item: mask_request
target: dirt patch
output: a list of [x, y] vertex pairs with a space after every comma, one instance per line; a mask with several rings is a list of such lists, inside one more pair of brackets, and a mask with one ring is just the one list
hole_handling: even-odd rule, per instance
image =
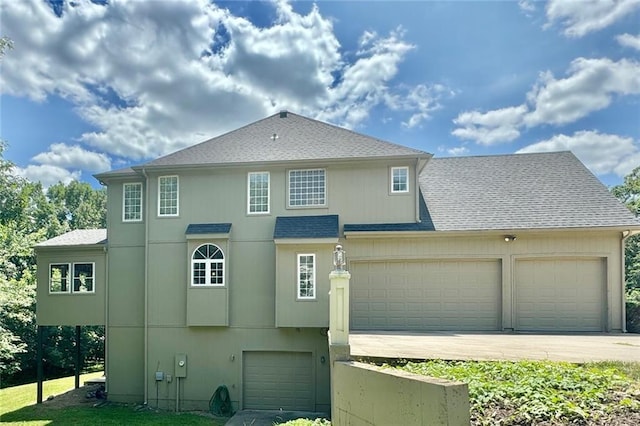
[[43, 406], [45, 407], [57, 409], [76, 406], [90, 407], [100, 403], [104, 403], [106, 399], [95, 398], [96, 392], [104, 388], [104, 385], [95, 384], [97, 385], [88, 385], [57, 395], [45, 396], [46, 400], [43, 401]]

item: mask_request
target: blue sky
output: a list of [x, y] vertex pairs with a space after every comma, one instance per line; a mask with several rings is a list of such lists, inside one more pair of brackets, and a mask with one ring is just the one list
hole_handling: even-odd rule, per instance
[[4, 156], [16, 164], [16, 173], [47, 185], [76, 178], [97, 185], [91, 174], [147, 161], [215, 136], [284, 109], [346, 127], [373, 136], [427, 151], [438, 157], [571, 150], [608, 186], [619, 184], [632, 169], [640, 165], [640, 0], [462, 1], [413, 1], [227, 2], [163, 0], [56, 1], [26, 0], [0, 2], [0, 34], [13, 40], [14, 48], [6, 52], [0, 63], [0, 137], [10, 145]]

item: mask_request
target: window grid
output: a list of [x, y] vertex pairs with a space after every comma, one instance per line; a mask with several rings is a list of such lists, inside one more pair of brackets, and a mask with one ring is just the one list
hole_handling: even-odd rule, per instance
[[91, 262], [85, 263], [54, 263], [49, 265], [49, 293], [56, 293], [65, 294], [76, 293], [95, 293], [95, 263]]
[[248, 213], [269, 213], [270, 209], [269, 208], [270, 202], [269, 198], [270, 186], [270, 176], [269, 172], [252, 172], [248, 174]]
[[159, 178], [158, 189], [159, 193], [158, 204], [158, 216], [178, 216], [178, 176], [163, 176]]
[[291, 170], [289, 173], [289, 206], [322, 206], [326, 205], [326, 192], [325, 169], [311, 169], [309, 170]]
[[123, 221], [127, 222], [130, 221], [142, 221], [142, 183], [125, 183], [123, 186]]
[[409, 191], [408, 173], [408, 167], [393, 167], [391, 173], [392, 177], [391, 190], [392, 193], [404, 193]]
[[204, 244], [196, 248], [192, 256], [192, 278], [191, 280], [192, 286], [224, 286], [224, 255], [221, 249], [217, 246], [213, 244]]
[[73, 277], [73, 292], [94, 292], [94, 263], [75, 263], [73, 266], [74, 272]]
[[70, 264], [50, 264], [49, 271], [50, 272], [49, 279], [49, 293], [70, 293], [69, 277], [70, 279]]
[[298, 254], [298, 299], [315, 299], [315, 254]]

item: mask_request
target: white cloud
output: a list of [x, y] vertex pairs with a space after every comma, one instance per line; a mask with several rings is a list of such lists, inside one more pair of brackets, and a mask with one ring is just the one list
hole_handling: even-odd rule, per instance
[[554, 125], [562, 125], [574, 122], [587, 116], [591, 113], [609, 107], [615, 96], [640, 95], [640, 63], [626, 59], [615, 62], [607, 58], [594, 59], [578, 58], [571, 62], [567, 78], [557, 79], [549, 72], [541, 73], [539, 80], [527, 95], [527, 103], [486, 112], [472, 111], [462, 112], [452, 121], [459, 127], [453, 130], [452, 134], [462, 139], [473, 140], [479, 144], [488, 145], [512, 141], [519, 137], [522, 128], [549, 124]]
[[584, 0], [578, 1], [556, 0], [549, 0], [546, 7], [546, 13], [548, 21], [545, 28], [557, 22], [564, 28], [563, 32], [566, 36], [578, 38], [592, 32], [600, 30], [609, 26], [640, 7], [640, 0]]
[[632, 138], [600, 133], [596, 131], [579, 131], [570, 136], [562, 134], [556, 135], [549, 139], [535, 143], [519, 150], [518, 153], [547, 152], [570, 150], [595, 174], [601, 174], [614, 173], [622, 177], [627, 174], [640, 163], [640, 146]]
[[[88, 0], [65, 2], [62, 15], [57, 18], [46, 1], [2, 1], [3, 32], [15, 42], [16, 49], [4, 59], [0, 82], [1, 92], [42, 101], [55, 94], [75, 103], [77, 114], [98, 130], [83, 134], [79, 140], [108, 154], [138, 161], [168, 153], [232, 129], [284, 108], [349, 127], [355, 127], [367, 118], [374, 107], [385, 106], [402, 113], [408, 126], [418, 126], [438, 104], [440, 94], [431, 83], [408, 88], [392, 85], [401, 63], [414, 46], [404, 40], [404, 30], [399, 28], [386, 35], [364, 32], [355, 59], [348, 59], [334, 33], [331, 19], [322, 15], [316, 5], [305, 15], [296, 13], [287, 1], [272, 2], [278, 19], [271, 26], [259, 27], [206, 0], [183, 1], [169, 0], [150, 2], [131, 0], [113, 1], [106, 5], [95, 4]], [[389, 100], [406, 94], [406, 101], [393, 103]]]
[[63, 143], [58, 143], [50, 145], [50, 150], [39, 154], [33, 157], [33, 160], [41, 164], [55, 166], [68, 169], [71, 168], [86, 170], [94, 172], [101, 172], [108, 171], [111, 166], [111, 160], [104, 154], [98, 153], [86, 150], [78, 145], [70, 146]]
[[460, 147], [455, 147], [447, 149], [447, 153], [453, 156], [461, 156], [467, 154], [469, 151], [469, 149], [463, 146], [458, 146]]
[[527, 111], [527, 107], [524, 104], [516, 107], [511, 107], [490, 111], [484, 113], [477, 111], [464, 112], [460, 114], [453, 120], [456, 125], [461, 126], [453, 131], [452, 134], [462, 139], [473, 140], [482, 145], [491, 145], [499, 143], [512, 141], [520, 136], [519, 128]]
[[635, 36], [627, 33], [616, 36], [616, 39], [620, 45], [632, 48], [636, 50], [640, 50], [640, 34], [636, 35]]
[[74, 171], [70, 171], [64, 168], [53, 165], [44, 164], [40, 165], [29, 165], [24, 168], [15, 167], [13, 171], [16, 175], [21, 176], [32, 182], [39, 182], [46, 188], [60, 182], [67, 184], [72, 181], [80, 179], [81, 173], [79, 170]]
[[521, 10], [526, 13], [534, 12], [536, 9], [534, 2], [529, 0], [518, 0], [518, 4]]

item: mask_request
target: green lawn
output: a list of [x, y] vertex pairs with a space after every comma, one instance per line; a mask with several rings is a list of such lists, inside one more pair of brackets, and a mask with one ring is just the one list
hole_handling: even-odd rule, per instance
[[[53, 408], [36, 404], [36, 383], [0, 389], [0, 420], [3, 424], [33, 426], [55, 424], [62, 425], [70, 424], [77, 425], [123, 425], [223, 425], [210, 418], [187, 413], [178, 414], [167, 412], [155, 412], [147, 410], [138, 410], [133, 406], [107, 405], [97, 408], [92, 406], [84, 407]], [[43, 386], [43, 395], [45, 399], [51, 395], [58, 395], [74, 388], [74, 376], [65, 378], [46, 381]], [[90, 378], [100, 377], [103, 373], [89, 373], [81, 376], [81, 383]]]

